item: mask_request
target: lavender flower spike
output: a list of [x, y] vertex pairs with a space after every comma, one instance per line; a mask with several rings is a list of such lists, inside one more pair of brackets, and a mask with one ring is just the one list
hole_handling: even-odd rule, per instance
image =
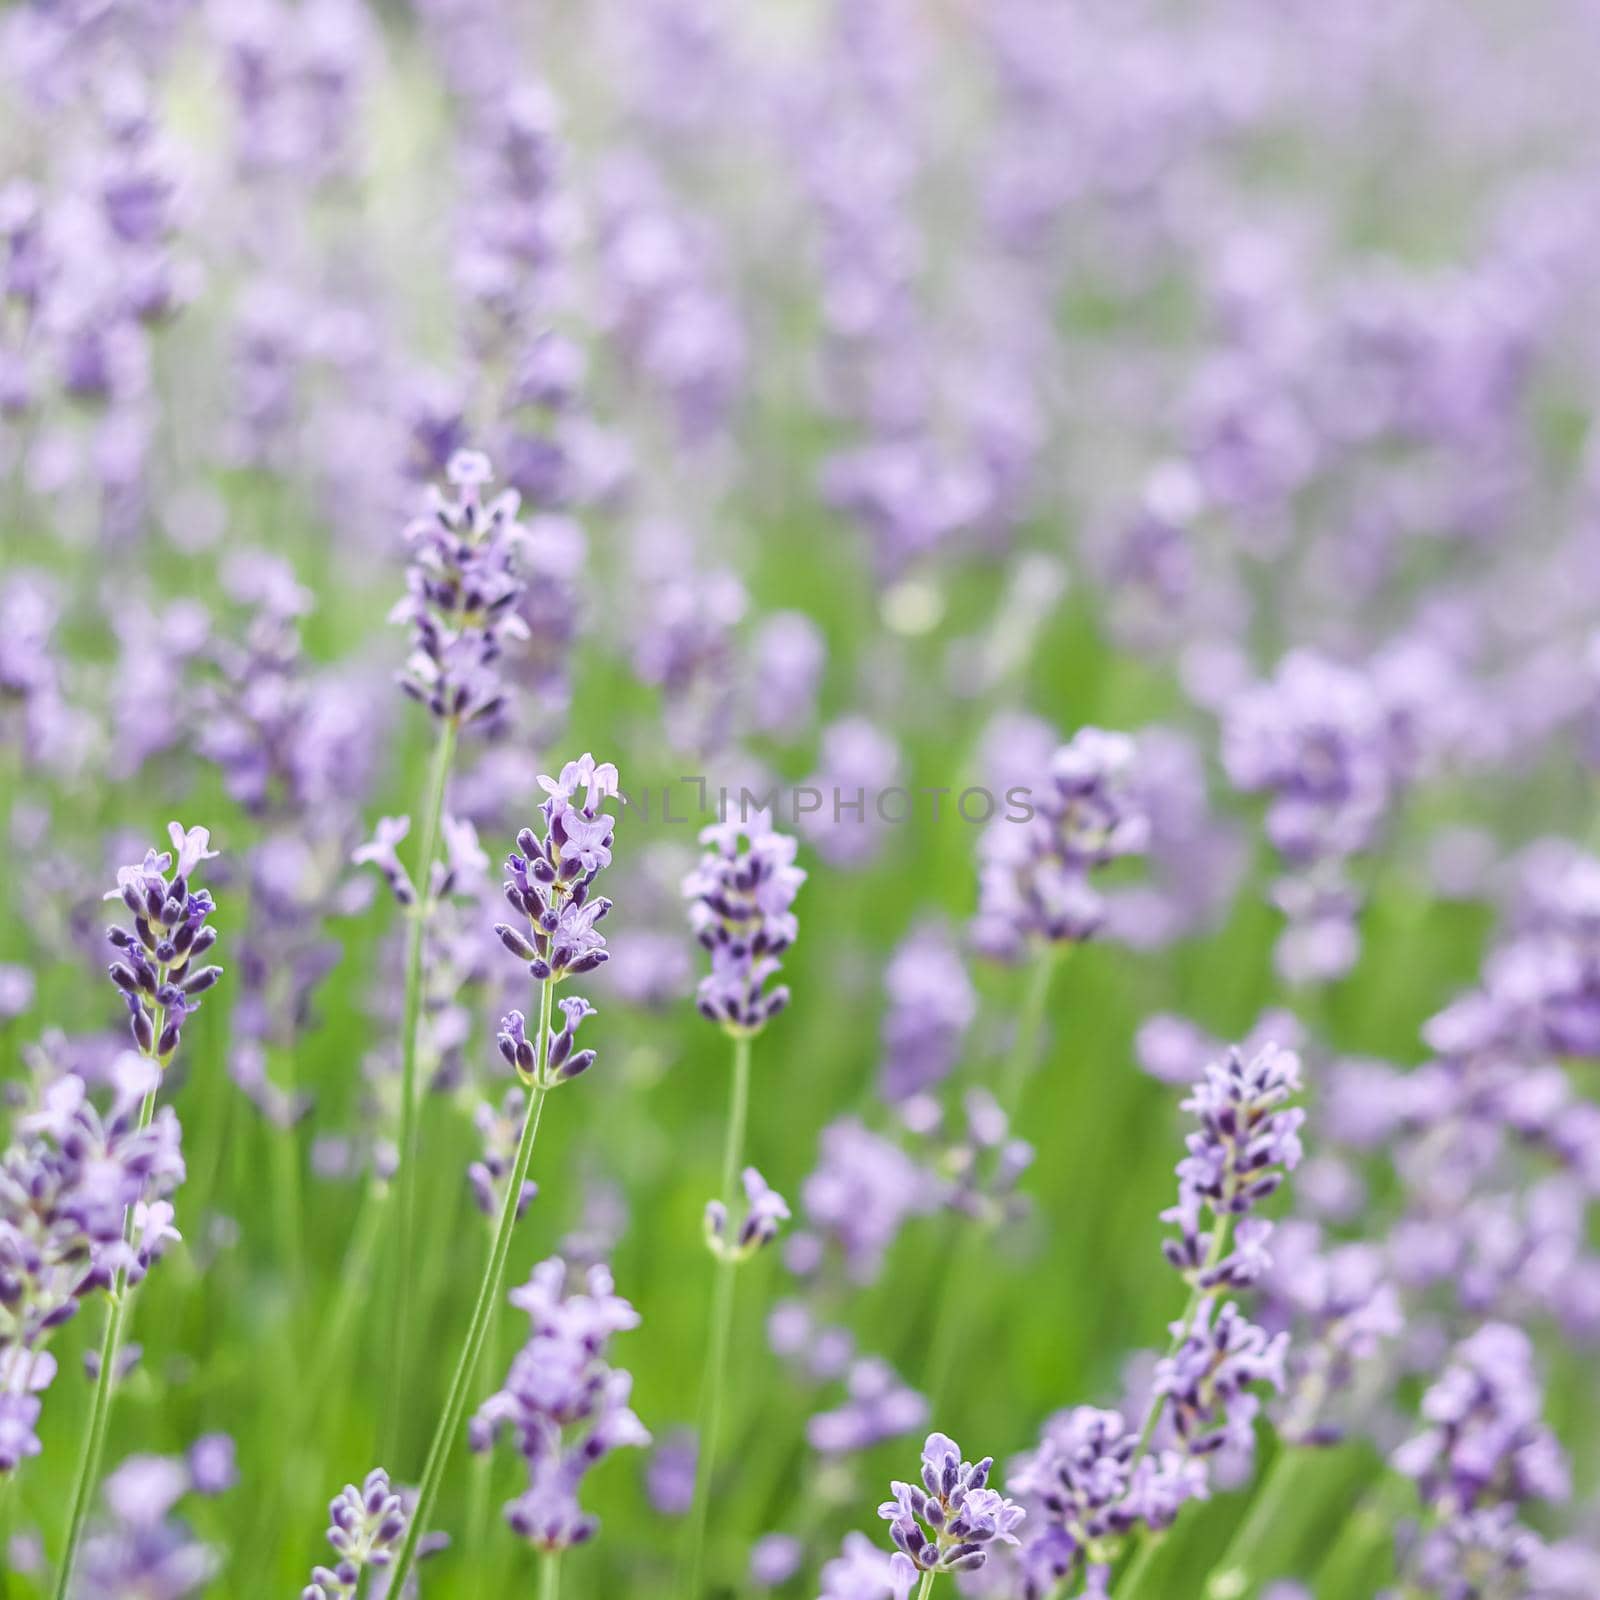
[[790, 1219], [790, 1210], [784, 1198], [769, 1187], [759, 1171], [753, 1167], [746, 1167], [741, 1175], [746, 1197], [745, 1215], [734, 1239], [728, 1239], [729, 1219], [727, 1206], [720, 1199], [708, 1202], [705, 1213], [705, 1233], [708, 1246], [717, 1258], [738, 1262], [746, 1259], [777, 1238], [781, 1223]]
[[993, 1543], [1019, 1544], [1015, 1531], [1025, 1518], [1024, 1508], [987, 1487], [992, 1457], [974, 1464], [963, 1461], [959, 1447], [947, 1436], [936, 1432], [928, 1436], [922, 1453], [921, 1485], [892, 1482], [893, 1498], [879, 1506], [879, 1516], [891, 1523], [891, 1533], [898, 1550], [921, 1572], [968, 1572], [983, 1567]]
[[712, 970], [700, 983], [697, 995], [700, 1012], [732, 1034], [757, 1034], [788, 1003], [789, 990], [781, 985], [768, 992], [765, 983], [780, 970], [778, 958], [797, 936], [798, 924], [791, 907], [807, 874], [795, 865], [796, 840], [773, 830], [771, 813], [758, 810], [748, 820], [731, 818], [706, 828], [699, 838], [709, 848], [683, 884], [692, 929], [711, 956]]
[[1085, 942], [1098, 932], [1106, 915], [1104, 899], [1091, 884], [1091, 875], [1117, 858], [1143, 854], [1149, 844], [1150, 821], [1128, 785], [1136, 748], [1132, 737], [1085, 726], [1052, 756], [1046, 782], [1040, 790], [1013, 789], [1007, 797], [1028, 799], [1031, 810], [1025, 821], [1003, 817], [992, 822], [981, 840], [979, 908], [971, 929], [979, 951], [998, 960], [1019, 961], [1035, 941], [1053, 944]]
[[141, 1053], [165, 1066], [175, 1052], [185, 1019], [200, 1007], [198, 996], [215, 985], [224, 969], [199, 962], [215, 943], [217, 933], [206, 923], [215, 905], [208, 891], [192, 891], [190, 878], [201, 861], [214, 858], [207, 830], [169, 823], [168, 831], [173, 848], [170, 852], [147, 851], [143, 862], [118, 869], [117, 886], [103, 898], [121, 901], [132, 915], [133, 929], [114, 924], [107, 931], [108, 940], [122, 955], [108, 970], [128, 1006], [132, 1035]]
[[609, 900], [591, 893], [597, 876], [610, 863], [615, 819], [601, 808], [617, 792], [617, 769], [610, 763], [597, 764], [587, 752], [579, 761], [566, 763], [558, 780], [542, 775], [539, 780], [548, 797], [539, 809], [546, 827], [543, 840], [527, 827], [517, 835], [518, 850], [507, 858], [506, 900], [527, 925], [526, 932], [509, 924], [496, 924], [496, 933], [508, 950], [526, 962], [530, 973], [537, 981], [558, 981], [595, 970], [607, 959], [606, 942], [596, 926], [612, 908]]
[[528, 534], [516, 520], [520, 497], [510, 489], [486, 502], [483, 491], [494, 475], [488, 457], [464, 449], [452, 456], [446, 470], [454, 495], [431, 488], [426, 509], [405, 531], [414, 552], [407, 575], [408, 593], [391, 614], [391, 621], [411, 624], [414, 648], [399, 679], [402, 690], [425, 705], [440, 720], [462, 724], [494, 716], [504, 707], [506, 697], [497, 667], [507, 640], [528, 638], [528, 628], [515, 610], [525, 587], [516, 552]]
[[313, 1569], [312, 1582], [302, 1591], [301, 1600], [351, 1600], [358, 1590], [365, 1569], [389, 1566], [407, 1527], [407, 1518], [400, 1495], [392, 1490], [387, 1473], [381, 1468], [373, 1469], [359, 1488], [351, 1483], [330, 1503], [327, 1538], [337, 1557], [334, 1567], [318, 1566]]

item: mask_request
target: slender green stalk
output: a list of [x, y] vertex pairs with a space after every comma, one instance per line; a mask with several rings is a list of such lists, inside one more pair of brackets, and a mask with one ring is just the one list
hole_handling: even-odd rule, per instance
[[535, 1079], [516, 1156], [508, 1181], [490, 1253], [467, 1332], [450, 1383], [445, 1404], [431, 1442], [406, 1536], [391, 1578], [390, 1592], [400, 1595], [415, 1563], [419, 1541], [428, 1524], [461, 1422], [491, 1321], [497, 1308], [523, 1188], [528, 1172], [547, 1091], [543, 1086], [547, 1060], [554, 991], [553, 979], [542, 982]]
[[[983, 1228], [960, 1216], [952, 1216], [951, 1226], [957, 1235], [943, 1255], [946, 1266], [940, 1278], [939, 1306], [927, 1364], [925, 1385], [934, 1415], [938, 1414], [955, 1366], [968, 1337], [971, 1317], [981, 1304], [981, 1297], [966, 1292], [986, 1243]], [[1029, 1075], [1035, 1066], [1051, 987], [1065, 947], [1054, 943], [1043, 946], [1034, 958], [1029, 974], [1012, 1047], [998, 1077], [999, 1103], [1009, 1118], [1017, 1114]]]
[[[409, 1333], [412, 1316], [410, 1298], [416, 1219], [420, 1031], [423, 1005], [423, 963], [425, 936], [431, 897], [432, 868], [437, 849], [446, 790], [458, 733], [454, 718], [442, 721], [433, 755], [420, 825], [418, 862], [413, 881], [417, 900], [409, 909], [401, 1036], [402, 1054], [399, 1166], [396, 1176], [399, 1205], [395, 1312], [393, 1326], [391, 1394], [405, 1394]], [[390, 1417], [397, 1421], [404, 1408], [392, 1407]]]
[[924, 1600], [930, 1595], [937, 1573], [930, 1570], [924, 1573], [919, 1587], [917, 1600]]
[[1209, 1572], [1202, 1591], [1202, 1600], [1238, 1600], [1251, 1591], [1260, 1575], [1253, 1570], [1263, 1542], [1282, 1521], [1283, 1513], [1300, 1492], [1302, 1475], [1315, 1460], [1315, 1452], [1302, 1447], [1288, 1446], [1281, 1450], [1258, 1488], [1245, 1518], [1239, 1524], [1224, 1552]]
[[1161, 1537], [1145, 1537], [1117, 1587], [1117, 1600], [1128, 1600], [1139, 1592], [1161, 1543]]
[[[114, 1279], [100, 1350], [100, 1363], [88, 1426], [74, 1482], [66, 1543], [59, 1566], [55, 1591], [56, 1600], [66, 1600], [84, 1530], [90, 1500], [99, 1476], [108, 1426], [118, 1360], [131, 1298], [125, 1269], [119, 1269]], [[142, 1103], [138, 1127], [141, 1132], [149, 1128], [154, 1114], [158, 1081], [147, 1092]], [[132, 1240], [133, 1208], [128, 1207], [124, 1222], [124, 1241]]]
[[539, 1600], [559, 1600], [560, 1580], [560, 1552], [553, 1551], [547, 1554], [541, 1563], [539, 1591]]
[[[716, 1263], [712, 1298], [710, 1340], [702, 1385], [694, 1504], [691, 1514], [685, 1584], [679, 1586], [683, 1600], [698, 1600], [701, 1590], [709, 1502], [724, 1396], [728, 1346], [730, 1342], [737, 1262], [729, 1256], [720, 1256]], [[742, 1032], [734, 1034], [732, 1097], [724, 1144], [721, 1196], [731, 1218], [734, 1214], [748, 1111], [751, 1037]]]

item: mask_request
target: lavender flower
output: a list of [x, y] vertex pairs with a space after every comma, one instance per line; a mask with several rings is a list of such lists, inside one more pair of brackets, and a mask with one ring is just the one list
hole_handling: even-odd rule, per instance
[[85, 1537], [73, 1576], [73, 1600], [126, 1600], [130, 1595], [150, 1600], [183, 1600], [200, 1594], [222, 1567], [220, 1551], [201, 1543], [181, 1520], [171, 1514], [174, 1504], [192, 1486], [182, 1462], [160, 1457], [132, 1457], [106, 1479], [105, 1494], [111, 1521]]
[[991, 1543], [1019, 1544], [1015, 1531], [1025, 1519], [1025, 1509], [986, 1486], [993, 1463], [991, 1457], [974, 1464], [963, 1461], [958, 1445], [941, 1433], [929, 1434], [922, 1455], [921, 1485], [892, 1482], [893, 1499], [879, 1506], [879, 1515], [891, 1524], [891, 1534], [898, 1549], [921, 1571], [964, 1572], [983, 1567]]
[[109, 1114], [102, 1117], [88, 1097], [82, 1079], [68, 1075], [51, 1085], [40, 1109], [19, 1120], [17, 1139], [0, 1159], [0, 1472], [9, 1472], [40, 1450], [34, 1430], [40, 1411], [39, 1393], [51, 1384], [57, 1363], [45, 1347], [56, 1329], [74, 1316], [83, 1300], [112, 1287], [121, 1274], [129, 1284], [140, 1281], [176, 1234], [169, 1197], [184, 1177], [177, 1119], [170, 1107], [162, 1107], [148, 1127], [139, 1127], [141, 1103], [154, 1086], [156, 1067], [129, 1052], [114, 1067], [118, 1092]]
[[[474, 1113], [474, 1122], [483, 1144], [483, 1155], [469, 1166], [468, 1175], [476, 1205], [491, 1220], [499, 1215], [505, 1186], [514, 1167], [516, 1152], [527, 1109], [527, 1094], [519, 1084], [506, 1089], [498, 1110], [488, 1101], [481, 1102]], [[538, 1193], [538, 1184], [529, 1178], [523, 1184], [517, 1207], [517, 1219], [521, 1219]], [[513, 1013], [520, 1025], [520, 1013]]]
[[[814, 1414], [807, 1423], [807, 1440], [820, 1455], [832, 1457], [859, 1453], [889, 1439], [902, 1437], [924, 1426], [928, 1415], [928, 1400], [908, 1386], [887, 1362], [873, 1356], [851, 1361], [846, 1377], [846, 1398], [840, 1406]], [[819, 1352], [813, 1351], [814, 1365]]]
[[742, 1261], [777, 1238], [781, 1224], [789, 1219], [790, 1211], [783, 1197], [770, 1188], [756, 1167], [746, 1167], [741, 1175], [746, 1197], [745, 1215], [733, 1240], [728, 1237], [730, 1220], [724, 1202], [714, 1199], [707, 1203], [704, 1221], [706, 1241], [713, 1254], [720, 1259]]
[[[1273, 1193], [1302, 1157], [1299, 1135], [1305, 1112], [1284, 1104], [1299, 1088], [1299, 1057], [1270, 1044], [1248, 1059], [1236, 1047], [1221, 1061], [1211, 1063], [1183, 1106], [1197, 1117], [1201, 1126], [1187, 1138], [1188, 1155], [1178, 1164], [1179, 1200], [1162, 1218], [1178, 1227], [1180, 1237], [1163, 1245], [1168, 1260], [1196, 1289], [1207, 1293], [1221, 1285], [1242, 1286], [1255, 1280], [1265, 1264], [1264, 1247], [1270, 1226], [1253, 1220], [1239, 1224], [1232, 1253], [1224, 1256], [1228, 1225]], [[1208, 1229], [1202, 1223], [1207, 1212], [1213, 1221]]]
[[876, 1547], [859, 1531], [846, 1535], [840, 1555], [823, 1567], [821, 1600], [907, 1600], [917, 1581], [917, 1569], [901, 1552], [887, 1553]]
[[749, 1563], [749, 1575], [752, 1586], [762, 1590], [776, 1588], [788, 1582], [799, 1570], [804, 1558], [804, 1547], [798, 1539], [781, 1533], [770, 1533], [758, 1539], [751, 1548]]
[[494, 717], [506, 703], [498, 666], [506, 641], [525, 638], [528, 630], [515, 611], [524, 587], [517, 565], [517, 546], [527, 535], [516, 519], [520, 496], [510, 489], [485, 502], [484, 489], [494, 476], [488, 458], [472, 451], [457, 451], [446, 472], [454, 491], [453, 498], [432, 489], [426, 511], [405, 530], [414, 551], [407, 576], [408, 594], [392, 611], [391, 620], [412, 626], [414, 649], [399, 680], [402, 688], [440, 719], [466, 723]]
[[955, 1066], [967, 1031], [977, 1014], [977, 997], [953, 938], [942, 923], [930, 922], [919, 926], [897, 947], [885, 973], [884, 984], [888, 1000], [881, 1031], [880, 1094], [892, 1101], [903, 1101], [942, 1082]]
[[979, 906], [973, 925], [973, 939], [984, 954], [1003, 960], [1018, 960], [1032, 942], [1080, 942], [1093, 938], [1105, 919], [1105, 903], [1090, 883], [1091, 874], [1118, 858], [1142, 854], [1149, 838], [1149, 823], [1127, 786], [1136, 748], [1131, 737], [1084, 727], [1055, 752], [1042, 790], [1013, 790], [1007, 799], [1026, 798], [1030, 814], [1021, 822], [1002, 815], [991, 823], [982, 837]]
[[194, 964], [215, 945], [216, 931], [205, 924], [215, 905], [208, 891], [192, 892], [189, 881], [199, 863], [218, 854], [208, 849], [209, 833], [203, 828], [184, 829], [175, 821], [168, 828], [174, 852], [148, 851], [142, 863], [120, 868], [116, 886], [104, 899], [122, 901], [133, 915], [134, 931], [115, 925], [107, 930], [110, 943], [125, 954], [108, 969], [129, 1008], [132, 1035], [141, 1052], [165, 1066], [175, 1053], [185, 1019], [199, 1008], [198, 996], [213, 986], [223, 974], [219, 966]]
[[1460, 1344], [1441, 1377], [1425, 1394], [1422, 1406], [1423, 1431], [1402, 1446], [1393, 1459], [1398, 1470], [1417, 1480], [1424, 1501], [1451, 1516], [1490, 1503], [1520, 1504], [1529, 1500], [1564, 1501], [1570, 1492], [1570, 1477], [1560, 1447], [1542, 1420], [1542, 1392], [1534, 1371], [1532, 1343], [1523, 1329], [1491, 1321]]
[[699, 983], [698, 1000], [700, 1012], [732, 1034], [757, 1034], [788, 1003], [789, 990], [781, 985], [768, 992], [765, 984], [779, 969], [779, 958], [797, 936], [798, 922], [790, 908], [807, 874], [794, 865], [796, 842], [773, 829], [771, 814], [762, 810], [746, 821], [731, 818], [702, 830], [701, 843], [711, 846], [683, 883], [692, 929], [711, 955], [712, 971]]
[[368, 1568], [381, 1569], [393, 1562], [406, 1531], [407, 1517], [401, 1496], [392, 1490], [386, 1470], [375, 1467], [359, 1487], [349, 1483], [330, 1503], [327, 1538], [337, 1557], [334, 1567], [318, 1566], [313, 1569], [311, 1583], [302, 1591], [301, 1600], [352, 1600], [361, 1584], [363, 1574]]
[[528, 1468], [528, 1490], [505, 1508], [508, 1524], [537, 1548], [550, 1553], [590, 1540], [598, 1529], [597, 1520], [582, 1509], [576, 1496], [586, 1474], [615, 1449], [648, 1445], [650, 1436], [628, 1404], [632, 1379], [604, 1362], [605, 1347], [613, 1333], [637, 1327], [639, 1318], [630, 1304], [615, 1295], [609, 1270], [591, 1267], [582, 1290], [569, 1289], [566, 1264], [554, 1256], [536, 1266], [527, 1284], [511, 1292], [510, 1302], [530, 1315], [530, 1340], [513, 1361], [504, 1387], [486, 1400], [472, 1420], [469, 1436], [474, 1450], [487, 1449], [503, 1429], [512, 1437]]
[[679, 1428], [665, 1436], [652, 1452], [646, 1474], [646, 1487], [651, 1504], [658, 1513], [666, 1516], [681, 1517], [687, 1515], [693, 1506], [698, 1460], [698, 1440], [693, 1428]]
[[1174, 1353], [1157, 1364], [1153, 1392], [1170, 1400], [1169, 1411], [1185, 1452], [1200, 1457], [1230, 1445], [1249, 1450], [1253, 1443], [1253, 1423], [1260, 1404], [1251, 1387], [1264, 1383], [1281, 1393], [1286, 1385], [1287, 1332], [1271, 1336], [1249, 1322], [1232, 1302], [1226, 1304], [1212, 1318], [1210, 1302], [1204, 1302], [1198, 1315], [1186, 1325], [1178, 1324], [1183, 1337]]
[[[595, 970], [607, 959], [605, 940], [595, 926], [612, 909], [610, 900], [590, 894], [596, 877], [610, 863], [614, 818], [601, 809], [607, 799], [617, 793], [617, 769], [609, 763], [597, 765], [587, 752], [579, 761], [565, 764], [558, 780], [541, 775], [539, 782], [549, 796], [540, 808], [547, 832], [541, 841], [531, 829], [523, 829], [516, 839], [521, 852], [507, 857], [506, 900], [529, 923], [526, 934], [504, 923], [494, 929], [507, 949], [528, 963], [529, 972], [537, 981], [558, 981]], [[579, 1015], [568, 1011], [567, 1046]], [[576, 1075], [569, 1060], [565, 1076]], [[572, 803], [581, 789], [582, 804]]]

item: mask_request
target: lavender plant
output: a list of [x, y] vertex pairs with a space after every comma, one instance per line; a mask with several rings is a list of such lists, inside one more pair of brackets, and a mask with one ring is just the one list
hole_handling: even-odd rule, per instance
[[[141, 862], [118, 869], [116, 887], [103, 898], [123, 903], [133, 920], [132, 931], [118, 923], [107, 930], [108, 941], [122, 955], [108, 970], [128, 1009], [130, 1030], [145, 1067], [134, 1134], [143, 1135], [152, 1127], [161, 1080], [176, 1053], [185, 1021], [201, 1005], [198, 997], [216, 985], [223, 969], [202, 961], [218, 937], [207, 921], [215, 905], [208, 891], [191, 887], [194, 869], [219, 853], [209, 849], [209, 831], [172, 822], [168, 828], [172, 851], [148, 850]], [[165, 1201], [147, 1202], [144, 1180], [159, 1168], [140, 1170], [131, 1172], [138, 1185], [117, 1205], [124, 1256], [100, 1283], [109, 1297], [94, 1395], [79, 1458], [64, 1549], [57, 1571], [56, 1596], [61, 1600], [68, 1594], [103, 1453], [133, 1288], [165, 1235], [171, 1233], [172, 1209]], [[181, 1179], [176, 1121], [171, 1119], [166, 1169], [171, 1188]]]
[[767, 987], [799, 931], [792, 906], [806, 875], [795, 863], [796, 841], [774, 830], [771, 815], [760, 811], [748, 819], [731, 817], [702, 831], [701, 842], [710, 847], [683, 883], [691, 927], [711, 958], [711, 970], [700, 982], [696, 1000], [701, 1014], [721, 1027], [733, 1042], [732, 1090], [724, 1141], [721, 1195], [708, 1206], [706, 1237], [716, 1261], [699, 1423], [696, 1491], [680, 1584], [685, 1600], [700, 1594], [709, 1503], [716, 1460], [733, 1312], [736, 1269], [755, 1246], [771, 1237], [788, 1210], [751, 1168], [746, 1173], [748, 1208], [735, 1242], [725, 1236], [734, 1207], [748, 1115], [752, 1041], [789, 1002], [787, 986]]
[[605, 941], [597, 926], [612, 904], [591, 891], [600, 872], [610, 865], [615, 820], [603, 807], [617, 793], [618, 771], [588, 754], [564, 766], [558, 778], [540, 777], [547, 798], [540, 809], [545, 834], [526, 828], [518, 834], [519, 851], [508, 855], [505, 900], [525, 923], [526, 932], [507, 923], [495, 929], [506, 948], [524, 961], [539, 986], [539, 1017], [532, 1040], [521, 1012], [508, 1013], [498, 1037], [499, 1051], [529, 1095], [516, 1153], [505, 1182], [498, 1220], [472, 1314], [422, 1473], [412, 1520], [395, 1563], [392, 1587], [399, 1594], [414, 1565], [423, 1528], [432, 1512], [463, 1416], [499, 1295], [546, 1096], [585, 1071], [595, 1060], [593, 1051], [573, 1051], [576, 1026], [593, 1009], [576, 996], [563, 1000], [564, 1027], [558, 1032], [552, 1025], [555, 989], [566, 978], [595, 970], [606, 958]]

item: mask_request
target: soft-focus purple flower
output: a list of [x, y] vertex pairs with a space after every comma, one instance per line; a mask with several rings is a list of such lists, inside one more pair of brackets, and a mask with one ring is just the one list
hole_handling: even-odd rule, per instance
[[693, 1429], [677, 1429], [663, 1437], [652, 1451], [646, 1471], [646, 1488], [652, 1506], [660, 1515], [678, 1517], [687, 1515], [693, 1506], [698, 1460], [698, 1441]]
[[766, 616], [756, 628], [751, 643], [752, 684], [749, 693], [750, 719], [756, 731], [776, 738], [792, 739], [804, 732], [815, 715], [817, 696], [827, 656], [827, 644], [818, 625], [802, 612], [780, 611]]
[[504, 1387], [486, 1400], [470, 1422], [472, 1448], [487, 1449], [502, 1430], [510, 1434], [528, 1467], [528, 1490], [505, 1508], [510, 1527], [540, 1550], [552, 1551], [588, 1541], [598, 1529], [597, 1519], [581, 1510], [577, 1497], [584, 1475], [615, 1449], [648, 1445], [651, 1438], [629, 1405], [631, 1378], [606, 1364], [603, 1353], [612, 1334], [639, 1325], [633, 1307], [615, 1295], [609, 1270], [600, 1266], [590, 1267], [583, 1289], [568, 1289], [568, 1269], [558, 1257], [538, 1264], [526, 1285], [511, 1292], [510, 1301], [530, 1317], [530, 1340], [513, 1361]]
[[787, 1003], [790, 991], [782, 984], [768, 992], [766, 983], [779, 969], [779, 958], [797, 937], [798, 923], [791, 908], [806, 875], [794, 862], [797, 847], [794, 839], [775, 830], [768, 812], [757, 812], [748, 819], [732, 817], [703, 829], [700, 839], [708, 848], [683, 885], [691, 927], [711, 956], [712, 970], [700, 983], [697, 1002], [703, 1015], [733, 1032], [758, 1033]]
[[756, 1540], [751, 1548], [748, 1568], [751, 1585], [762, 1590], [776, 1588], [786, 1583], [799, 1571], [804, 1559], [804, 1548], [801, 1542], [792, 1536], [780, 1533], [769, 1533]]
[[824, 1565], [821, 1575], [822, 1590], [820, 1600], [907, 1600], [917, 1582], [916, 1568], [901, 1552], [891, 1554], [876, 1547], [863, 1533], [852, 1532], [846, 1535], [840, 1555]]
[[885, 971], [884, 984], [888, 1002], [881, 1030], [880, 1092], [889, 1101], [903, 1101], [942, 1082], [953, 1069], [977, 1010], [976, 994], [952, 935], [941, 922], [927, 922], [914, 929], [897, 947]]
[[459, 450], [447, 467], [454, 497], [433, 491], [426, 513], [412, 522], [406, 532], [413, 552], [408, 574], [408, 595], [392, 611], [392, 619], [412, 626], [413, 650], [400, 681], [406, 692], [427, 706], [436, 717], [465, 723], [494, 717], [506, 704], [498, 665], [506, 643], [526, 637], [527, 628], [515, 610], [523, 589], [517, 546], [527, 533], [516, 520], [519, 496], [510, 489], [486, 501], [483, 492], [493, 473], [486, 456]]
[[1144, 853], [1149, 837], [1149, 821], [1128, 790], [1127, 779], [1137, 748], [1128, 736], [1085, 727], [1052, 756], [1049, 769], [1006, 793], [1007, 811], [991, 822], [982, 837], [979, 906], [973, 925], [973, 939], [983, 953], [1002, 960], [1019, 960], [1032, 942], [1079, 942], [1093, 937], [1104, 921], [1105, 900], [1090, 883], [1091, 875], [1117, 858]]
[[725, 1259], [741, 1260], [775, 1240], [783, 1223], [789, 1219], [790, 1211], [783, 1197], [770, 1188], [756, 1167], [746, 1167], [741, 1175], [746, 1198], [745, 1213], [735, 1234], [729, 1237], [730, 1220], [724, 1202], [715, 1199], [707, 1203], [704, 1222], [706, 1239], [714, 1254]]
[[846, 1378], [847, 1397], [838, 1407], [812, 1415], [807, 1424], [807, 1440], [820, 1455], [835, 1456], [858, 1453], [884, 1441], [914, 1432], [926, 1424], [928, 1408], [925, 1398], [908, 1387], [886, 1362], [874, 1357], [851, 1361]]

